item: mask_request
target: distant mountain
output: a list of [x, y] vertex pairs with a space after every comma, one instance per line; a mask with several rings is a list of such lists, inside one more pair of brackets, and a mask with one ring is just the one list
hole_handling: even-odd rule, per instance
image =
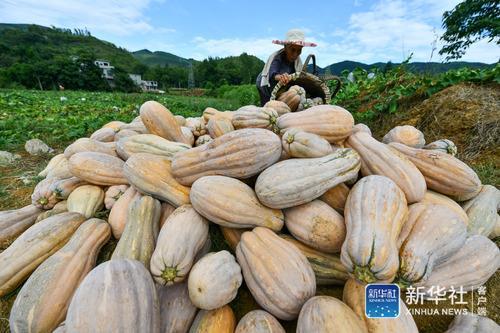
[[147, 49], [143, 49], [138, 51], [132, 52], [133, 56], [142, 63], [148, 66], [154, 66], [158, 65], [162, 66], [189, 67], [190, 62], [197, 62], [192, 59], [186, 59], [173, 54], [167, 52], [159, 51], [152, 52]]

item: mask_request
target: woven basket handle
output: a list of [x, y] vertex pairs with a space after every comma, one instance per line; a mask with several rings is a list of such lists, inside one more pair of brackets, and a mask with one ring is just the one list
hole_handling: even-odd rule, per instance
[[318, 75], [317, 69], [315, 55], [313, 54], [309, 54], [306, 59], [303, 65], [302, 70], [302, 71], [307, 73], [307, 70], [309, 62], [312, 57], [313, 60], [313, 70], [312, 74], [316, 76]]

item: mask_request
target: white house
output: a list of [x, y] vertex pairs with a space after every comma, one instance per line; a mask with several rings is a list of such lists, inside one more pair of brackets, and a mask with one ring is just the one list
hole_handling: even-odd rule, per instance
[[93, 62], [95, 63], [94, 64], [99, 67], [102, 71], [103, 72], [102, 77], [108, 80], [113, 80], [114, 78], [113, 74], [114, 66], [111, 66], [109, 61], [103, 60], [97, 60]]
[[129, 77], [144, 91], [158, 91], [158, 85], [157, 81], [154, 81], [142, 80], [141, 75], [137, 74], [129, 74]]

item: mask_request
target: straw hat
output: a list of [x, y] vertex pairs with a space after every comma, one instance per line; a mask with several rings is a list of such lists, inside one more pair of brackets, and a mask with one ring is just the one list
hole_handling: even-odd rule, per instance
[[305, 35], [303, 31], [299, 29], [290, 29], [286, 34], [286, 39], [284, 40], [273, 40], [272, 43], [282, 45], [292, 44], [297, 45], [309, 47], [313, 47], [317, 46], [317, 44], [310, 42], [306, 42], [305, 39]]

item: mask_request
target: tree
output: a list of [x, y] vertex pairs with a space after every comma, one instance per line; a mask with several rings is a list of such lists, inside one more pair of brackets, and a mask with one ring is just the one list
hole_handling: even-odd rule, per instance
[[457, 5], [452, 11], [446, 11], [443, 15], [443, 27], [446, 31], [441, 38], [446, 43], [439, 52], [440, 55], [446, 54], [446, 60], [461, 58], [465, 53], [466, 49], [473, 43], [485, 38], [489, 38], [488, 42], [495, 40], [496, 44], [500, 44], [500, 6], [498, 0], [465, 0]]

